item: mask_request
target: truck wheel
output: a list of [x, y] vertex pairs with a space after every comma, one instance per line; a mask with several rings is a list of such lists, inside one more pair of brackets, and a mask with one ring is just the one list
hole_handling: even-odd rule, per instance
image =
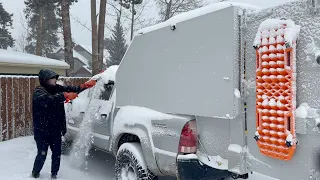
[[147, 166], [142, 153], [142, 149], [140, 144], [138, 143], [125, 143], [120, 146], [120, 147], [117, 154], [116, 160], [115, 169], [117, 180], [157, 180], [157, 177], [154, 176], [153, 173], [148, 170]]

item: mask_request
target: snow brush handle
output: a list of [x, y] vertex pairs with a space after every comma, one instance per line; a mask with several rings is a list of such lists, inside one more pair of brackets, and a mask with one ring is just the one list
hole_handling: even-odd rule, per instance
[[[82, 89], [78, 92], [75, 93], [79, 94], [85, 90], [87, 89]], [[65, 102], [65, 103], [69, 103], [71, 100], [70, 99], [66, 99]], [[96, 82], [101, 78], [97, 78], [99, 79], [95, 79]]]
[[[86, 89], [81, 89], [77, 92], [75, 93], [79, 94], [85, 90], [87, 89], [85, 88]], [[97, 82], [100, 78], [96, 79], [95, 78], [96, 84]], [[87, 80], [87, 82], [88, 82], [88, 81]]]
[[68, 100], [67, 98], [65, 101], [66, 104], [70, 102], [69, 98]]

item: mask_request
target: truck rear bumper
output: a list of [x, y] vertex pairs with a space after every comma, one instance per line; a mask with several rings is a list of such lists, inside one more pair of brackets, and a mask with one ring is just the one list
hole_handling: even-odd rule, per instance
[[177, 159], [177, 162], [178, 176], [180, 180], [216, 180], [229, 177], [233, 174], [228, 171], [229, 170], [222, 170], [213, 168], [204, 164], [199, 161], [197, 156], [194, 154], [190, 155], [179, 155]]

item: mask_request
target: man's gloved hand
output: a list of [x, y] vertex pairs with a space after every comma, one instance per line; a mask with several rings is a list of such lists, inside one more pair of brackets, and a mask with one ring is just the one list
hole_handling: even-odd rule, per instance
[[90, 80], [85, 83], [81, 85], [80, 86], [81, 89], [86, 89], [91, 88], [96, 85], [96, 80]]
[[64, 95], [65, 99], [66, 97], [66, 102], [67, 102], [74, 99], [78, 97], [78, 94], [77, 93], [69, 92], [65, 92]]
[[66, 140], [65, 136], [62, 136], [61, 138], [62, 142], [65, 142]]
[[65, 136], [66, 132], [66, 129], [64, 127], [62, 131], [61, 130], [61, 135], [64, 136]]

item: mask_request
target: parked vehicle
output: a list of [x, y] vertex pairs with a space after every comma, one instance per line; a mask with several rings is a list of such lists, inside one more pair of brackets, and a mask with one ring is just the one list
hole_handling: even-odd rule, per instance
[[[319, 0], [286, 3], [279, 6], [261, 10], [248, 6], [227, 2], [218, 3], [176, 16], [163, 23], [139, 31], [127, 51], [116, 73], [116, 78], [110, 81], [110, 77], [99, 79], [96, 89], [87, 90], [80, 94], [78, 99], [67, 106], [70, 119], [68, 121], [68, 141], [72, 141], [77, 135], [84, 116], [90, 109], [94, 140], [92, 145], [116, 156], [116, 172], [118, 179], [154, 179], [164, 175], [174, 176], [180, 179], [196, 180], [232, 178], [250, 178], [252, 172], [258, 172], [280, 180], [320, 179], [317, 153], [320, 149], [318, 126], [320, 116], [316, 112], [320, 106], [318, 84], [320, 77], [318, 72], [320, 52], [320, 27]], [[302, 105], [296, 109], [297, 102]]]

